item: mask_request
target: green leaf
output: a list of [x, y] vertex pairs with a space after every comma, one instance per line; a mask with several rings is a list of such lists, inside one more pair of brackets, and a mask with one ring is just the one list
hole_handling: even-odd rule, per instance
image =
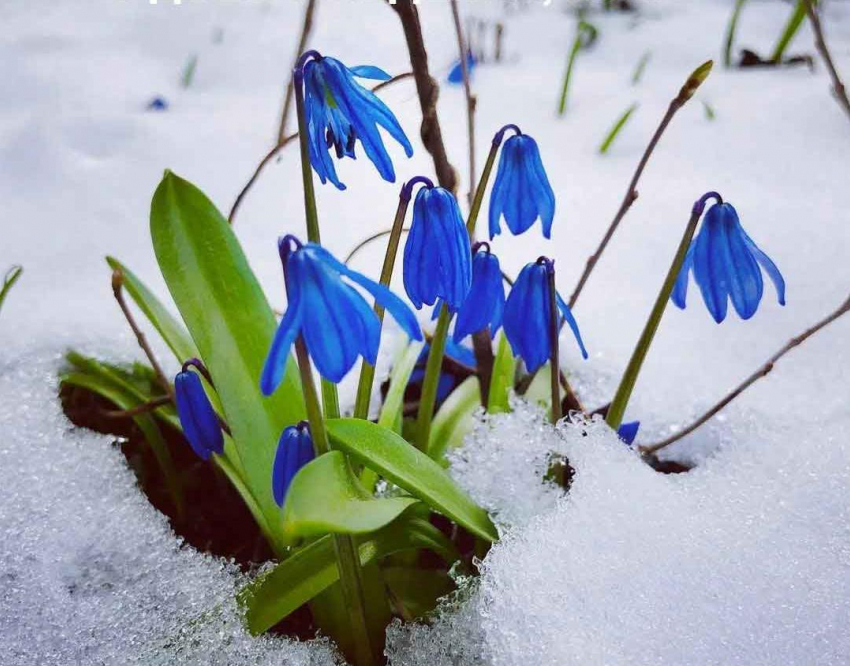
[[[304, 604], [309, 602], [338, 581], [339, 577], [334, 555], [333, 536], [327, 535], [300, 549], [242, 590], [239, 595], [240, 602], [245, 606], [248, 629], [255, 635], [264, 632]], [[378, 558], [406, 550], [427, 548], [445, 538], [434, 526], [421, 519], [405, 516], [363, 540], [358, 547], [361, 563], [365, 567]]]
[[417, 361], [425, 344], [424, 342], [411, 341], [393, 364], [393, 368], [390, 378], [389, 388], [378, 419], [378, 424], [401, 435], [402, 418], [404, 403], [404, 394]]
[[[770, 58], [771, 61], [777, 63], [781, 61], [787, 48], [795, 36], [806, 16], [806, 4], [807, 0], [797, 0], [796, 4], [774, 48]], [[817, 0], [810, 0], [815, 4]]]
[[107, 255], [106, 260], [111, 269], [122, 272], [124, 289], [159, 333], [172, 351], [177, 359], [181, 363], [191, 358], [198, 357], [199, 353], [195, 344], [183, 325], [168, 310], [134, 273], [115, 258]]
[[638, 104], [636, 103], [630, 106], [618, 119], [605, 138], [599, 149], [599, 154], [606, 154], [610, 147], [634, 112], [638, 108]]
[[14, 285], [21, 276], [24, 268], [18, 265], [13, 265], [7, 272], [4, 277], [2, 288], [0, 288], [0, 308], [2, 308], [3, 303], [9, 292]]
[[509, 400], [510, 391], [513, 387], [517, 364], [506, 336], [502, 332], [500, 339], [492, 371], [487, 410], [490, 414], [510, 411]]
[[472, 428], [474, 423], [473, 414], [480, 405], [480, 390], [478, 378], [471, 375], [452, 391], [441, 406], [432, 423], [432, 428], [429, 441], [428, 454], [434, 460], [442, 459], [446, 451], [461, 445], [464, 437]]
[[312, 537], [329, 533], [362, 534], [377, 531], [394, 520], [417, 500], [411, 497], [398, 497], [377, 499], [364, 489], [354, 474], [343, 453], [339, 451], [330, 451], [307, 464], [296, 474], [288, 490], [284, 507], [284, 534], [291, 541], [301, 537]]
[[167, 171], [154, 195], [151, 207], [151, 232], [155, 253], [167, 285], [197, 347], [214, 380], [246, 477], [245, 481], [272, 526], [279, 522], [279, 510], [271, 494], [271, 468], [279, 436], [285, 426], [305, 418], [305, 408], [294, 363], [290, 360], [286, 375], [275, 395], [265, 399], [259, 391], [259, 377], [276, 328], [274, 315], [228, 223], [212, 203], [197, 187]]
[[445, 596], [453, 591], [455, 586], [447, 574], [439, 569], [423, 569], [415, 567], [387, 567], [382, 570], [384, 579], [392, 594], [396, 606], [398, 606], [405, 621], [410, 621], [420, 618], [434, 609], [439, 598]]
[[397, 434], [374, 423], [355, 419], [328, 419], [327, 424], [328, 433], [336, 448], [340, 449], [365, 465], [373, 468], [389, 480], [483, 539], [494, 541], [498, 535], [486, 512], [475, 504], [454, 482], [440, 466]]

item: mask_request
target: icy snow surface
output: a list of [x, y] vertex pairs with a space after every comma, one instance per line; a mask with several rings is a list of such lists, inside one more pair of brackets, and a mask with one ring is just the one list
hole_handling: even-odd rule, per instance
[[[62, 350], [71, 345], [116, 361], [140, 356], [111, 297], [104, 254], [116, 254], [165, 299], [148, 236], [148, 201], [165, 167], [199, 184], [225, 212], [273, 140], [303, 2], [218, 0], [65, 2], [5, 2], [0, 37], [1, 268], [20, 262], [26, 271], [0, 313], [0, 576], [0, 664], [319, 663], [332, 660], [328, 647], [247, 638], [228, 600], [239, 581], [231, 566], [183, 548], [141, 494], [109, 439], [71, 429], [55, 401], [55, 373]], [[849, 319], [837, 322], [778, 363], [773, 373], [669, 453], [700, 466], [683, 477], [659, 477], [599, 424], [566, 426], [556, 435], [527, 408], [482, 425], [456, 457], [454, 473], [479, 501], [493, 509], [507, 537], [483, 563], [483, 576], [433, 626], [396, 629], [391, 647], [395, 664], [850, 664], [850, 536], [848, 532], [850, 396]], [[788, 307], [778, 307], [770, 284], [755, 318], [715, 325], [692, 290], [688, 310], [667, 312], [626, 416], [643, 422], [638, 444], [666, 435], [702, 412], [787, 340], [843, 301], [850, 283], [850, 237], [846, 201], [850, 132], [822, 68], [714, 72], [695, 100], [677, 115], [642, 178], [638, 198], [574, 309], [592, 358], [584, 363], [565, 337], [563, 360], [588, 406], [609, 400], [665, 272], [694, 198], [715, 189], [736, 206], [749, 233], [780, 266], [788, 283]], [[731, 1], [644, 0], [642, 18], [592, 15], [601, 35], [594, 49], [578, 56], [566, 118], [554, 119], [555, 99], [575, 21], [559, 1], [505, 14], [502, 3], [462, 2], [464, 14], [506, 20], [506, 63], [476, 68], [479, 169], [494, 129], [513, 121], [537, 139], [559, 203], [551, 243], [535, 229], [519, 238], [503, 235], [492, 244], [509, 273], [543, 253], [556, 258], [559, 288], [567, 296], [611, 218], [646, 142], [687, 73], [705, 59], [718, 56]], [[236, 231], [273, 304], [284, 306], [275, 238], [283, 232], [303, 233], [297, 150], [292, 146], [269, 165], [237, 216]], [[376, 1], [319, 0], [312, 45], [351, 64], [374, 63], [396, 74], [409, 68], [395, 13]], [[398, 195], [363, 158], [339, 167], [348, 191], [318, 188], [318, 203], [327, 246], [343, 257], [361, 238], [390, 225]], [[419, 105], [410, 79], [382, 92], [417, 148], [411, 160], [389, 143], [400, 180], [432, 169], [418, 139]], [[442, 80], [457, 54], [448, 3], [424, 0], [420, 7], [433, 73]], [[750, 2], [740, 18], [738, 43], [768, 54], [790, 10], [785, 2]], [[443, 87], [439, 104], [449, 154], [467, 188], [464, 104], [461, 89]], [[839, 69], [850, 77], [850, 6], [826, 1], [824, 21]], [[537, 483], [550, 450], [566, 452], [578, 473], [566, 500]], [[641, 105], [606, 157], [595, 151], [617, 116], [633, 101]], [[374, 273], [384, 249], [375, 245], [355, 260], [355, 268]], [[192, 53], [199, 55], [194, 85], [181, 90], [180, 72]], [[630, 86], [631, 70], [645, 51], [653, 53], [640, 85]], [[789, 51], [814, 53], [806, 25]], [[166, 112], [144, 110], [157, 94], [170, 102]], [[705, 119], [703, 100], [716, 110], [715, 121]]]

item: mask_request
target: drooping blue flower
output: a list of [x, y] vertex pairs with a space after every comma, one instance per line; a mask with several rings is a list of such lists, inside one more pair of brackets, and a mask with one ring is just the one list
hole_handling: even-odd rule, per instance
[[[449, 72], [447, 79], [448, 82], [454, 84], [463, 84], [463, 68], [460, 58], [456, 62], [452, 67]], [[471, 79], [473, 70], [477, 65], [477, 61], [471, 50], [468, 50], [467, 55], [467, 60], [466, 64], [468, 77]]]
[[416, 308], [420, 309], [424, 304], [433, 305], [438, 298], [443, 299], [452, 311], [456, 311], [463, 303], [469, 292], [472, 278], [470, 240], [457, 201], [453, 194], [442, 187], [422, 187], [417, 194], [414, 205], [413, 218], [404, 249], [403, 272], [405, 290]]
[[499, 166], [491, 194], [489, 209], [489, 231], [491, 239], [501, 233], [500, 219], [503, 215], [508, 228], [512, 234], [518, 235], [528, 230], [537, 219], [541, 220], [544, 238], [550, 238], [555, 209], [555, 197], [542, 163], [537, 143], [528, 135], [516, 134], [505, 141], [501, 151]]
[[302, 55], [305, 114], [308, 132], [309, 157], [313, 168], [323, 184], [329, 180], [339, 189], [346, 189], [338, 178], [330, 151], [333, 147], [338, 159], [345, 157], [355, 158], [355, 143], [360, 141], [367, 156], [384, 179], [390, 182], [395, 182], [394, 168], [377, 127], [382, 128], [403, 147], [408, 158], [412, 155], [413, 149], [398, 121], [391, 111], [375, 94], [358, 83], [355, 77], [385, 81], [391, 78], [389, 74], [375, 66], [361, 66], [349, 68], [335, 58], [324, 57], [313, 51]]
[[750, 319], [757, 310], [763, 293], [762, 268], [775, 284], [779, 305], [785, 305], [785, 282], [774, 262], [763, 252], [747, 234], [741, 225], [736, 211], [730, 203], [713, 204], [704, 216], [701, 229], [689, 248], [671, 295], [672, 302], [680, 308], [685, 309], [688, 283], [688, 273], [692, 271], [707, 308], [718, 324], [726, 318], [729, 299], [742, 320]]
[[[444, 354], [444, 365], [447, 360], [454, 361], [474, 371], [477, 366], [477, 362], [473, 351], [449, 338], [446, 342]], [[441, 403], [449, 394], [464, 379], [461, 375], [441, 370], [438, 381], [437, 404]], [[428, 357], [431, 345], [427, 344], [422, 349], [409, 379], [408, 386], [421, 385], [425, 375]]]
[[146, 108], [151, 111], [164, 111], [168, 110], [169, 106], [168, 101], [164, 97], [160, 96], [156, 96], [151, 99]]
[[313, 443], [308, 424], [305, 420], [296, 425], [286, 427], [280, 437], [272, 469], [272, 490], [274, 499], [278, 506], [283, 506], [287, 491], [294, 477], [298, 471], [315, 457]]
[[[523, 359], [529, 372], [534, 372], [549, 359], [551, 353], [549, 270], [555, 270], [550, 260], [542, 258], [535, 262], [529, 263], [522, 269], [511, 290], [506, 302], [503, 321], [504, 332], [515, 355]], [[588, 357], [576, 322], [569, 307], [556, 291], [556, 303], [562, 317], [571, 328], [584, 358]]]
[[197, 365], [201, 362], [194, 360], [185, 362], [182, 369], [176, 376], [174, 383], [177, 412], [185, 436], [193, 450], [202, 460], [208, 460], [212, 453], [222, 454], [224, 447], [223, 435], [218, 418], [206, 394], [198, 374], [188, 369], [190, 365]]
[[618, 436], [626, 445], [632, 445], [638, 432], [640, 425], [640, 421], [634, 421], [632, 422], [622, 423], [617, 431]]
[[422, 334], [415, 316], [408, 306], [386, 287], [345, 266], [322, 247], [313, 243], [302, 244], [294, 236], [288, 235], [279, 239], [279, 250], [284, 269], [288, 304], [273, 341], [261, 376], [260, 385], [264, 394], [269, 395], [277, 388], [283, 376], [291, 347], [298, 335], [302, 334], [308, 351], [322, 377], [336, 383], [350, 370], [359, 355], [373, 365], [376, 361], [382, 326], [372, 308], [358, 291], [345, 281], [344, 277], [368, 291], [393, 317], [411, 338], [421, 340]]
[[498, 258], [491, 253], [489, 245], [485, 243], [478, 243], [473, 249], [471, 288], [467, 297], [457, 313], [453, 335], [454, 342], [459, 342], [469, 335], [479, 332], [489, 326], [491, 333], [495, 333], [501, 327], [505, 301], [505, 294], [502, 275]]

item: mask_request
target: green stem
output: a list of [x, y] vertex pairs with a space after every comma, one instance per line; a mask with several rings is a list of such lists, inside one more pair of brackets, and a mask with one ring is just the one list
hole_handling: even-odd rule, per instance
[[474, 241], [477, 220], [483, 201], [484, 195], [501, 142], [502, 137], [501, 132], [497, 134], [498, 142], [494, 139], [483, 170], [474, 194], [467, 222], [467, 229], [471, 241]]
[[576, 35], [568, 59], [567, 66], [565, 71], [561, 93], [558, 108], [558, 115], [563, 116], [565, 112], [569, 85], [576, 56], [582, 45], [582, 38], [580, 30]]
[[[366, 604], [360, 562], [353, 539], [350, 535], [333, 534], [337, 566], [340, 576], [340, 583], [349, 615], [354, 642], [355, 657], [355, 666], [370, 666], [375, 663], [369, 636]], [[299, 336], [295, 346], [305, 403], [316, 455], [322, 455], [330, 450], [330, 445], [323, 419], [308, 353], [303, 337]]]
[[548, 278], [550, 315], [549, 319], [551, 386], [551, 398], [552, 402], [551, 413], [551, 420], [553, 424], [558, 422], [563, 416], [561, 407], [560, 390], [559, 336], [560, 326], [556, 296], [556, 290], [554, 265], [550, 260], [547, 264], [547, 274]]
[[439, 379], [451, 315], [447, 305], [443, 303], [438, 320], [436, 329], [430, 343], [430, 349], [423, 381], [416, 428], [417, 448], [426, 453], [428, 449], [432, 422], [438, 387]]
[[[409, 194], [405, 196], [405, 188], [403, 186], [390, 235], [380, 277], [380, 283], [388, 287], [391, 280], [404, 222], [410, 199]], [[361, 369], [356, 398], [354, 413], [354, 418], [367, 419], [369, 415], [370, 402], [375, 372], [375, 367], [364, 360]], [[386, 309], [375, 300], [374, 311], [382, 325]]]
[[294, 79], [296, 102], [296, 111], [299, 130], [299, 142], [300, 148], [305, 211], [308, 240], [315, 243], [321, 243], [314, 189], [312, 169], [309, 159], [308, 133], [306, 125], [306, 118], [304, 105], [303, 78], [296, 72]]
[[622, 378], [606, 416], [606, 421], [612, 429], [617, 430], [621, 424], [626, 408], [640, 371], [671, 295], [707, 200], [715, 197], [719, 203], [723, 203], [719, 194], [710, 191], [694, 204], [691, 216], [669, 270], [649, 317]]

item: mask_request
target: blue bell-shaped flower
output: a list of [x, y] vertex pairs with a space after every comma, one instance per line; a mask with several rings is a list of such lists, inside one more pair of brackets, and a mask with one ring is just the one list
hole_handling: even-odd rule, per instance
[[632, 445], [638, 432], [640, 425], [640, 421], [634, 421], [632, 422], [622, 423], [617, 430], [618, 437], [627, 445]]
[[671, 295], [672, 302], [680, 308], [685, 309], [688, 283], [688, 272], [692, 271], [707, 308], [718, 324], [726, 318], [729, 299], [741, 318], [747, 320], [757, 311], [763, 292], [762, 268], [775, 284], [780, 305], [785, 305], [785, 282], [777, 267], [769, 257], [757, 247], [741, 226], [736, 210], [731, 204], [722, 202], [712, 205], [705, 215], [701, 228], [688, 251]]
[[473, 247], [472, 278], [470, 291], [462, 306], [458, 309], [453, 336], [454, 342], [459, 342], [469, 335], [483, 330], [489, 326], [491, 333], [495, 333], [501, 327], [505, 301], [505, 294], [502, 274], [498, 258], [490, 250], [489, 243], [478, 243]]
[[303, 421], [295, 426], [289, 426], [285, 428], [280, 437], [272, 469], [272, 490], [274, 499], [278, 506], [283, 506], [287, 491], [294, 477], [301, 468], [314, 459], [315, 455], [311, 433], [307, 422]]
[[[548, 259], [541, 258], [536, 262], [529, 263], [522, 269], [511, 290], [506, 302], [503, 320], [504, 332], [515, 355], [522, 358], [529, 372], [534, 372], [550, 358], [551, 349], [549, 271], [554, 269]], [[577, 341], [583, 357], [588, 357], [576, 322], [569, 307], [556, 291], [556, 303], [561, 315], [570, 327]]]
[[[303, 73], [304, 107], [308, 131], [309, 158], [313, 167], [323, 184], [329, 180], [339, 189], [345, 189], [345, 185], [339, 181], [330, 152], [332, 147], [338, 158], [355, 157], [355, 143], [360, 141], [367, 156], [384, 179], [390, 182], [395, 182], [394, 167], [378, 130], [380, 126], [403, 147], [408, 158], [412, 155], [413, 149], [398, 121], [389, 109], [375, 94], [358, 83], [354, 77], [385, 81], [391, 78], [389, 74], [374, 66], [347, 67], [337, 59], [322, 56], [313, 50], [304, 54], [298, 62]], [[296, 66], [296, 76], [300, 72]]]
[[183, 364], [182, 370], [175, 377], [174, 384], [177, 412], [185, 436], [196, 455], [206, 462], [213, 453], [221, 455], [224, 449], [224, 442], [220, 422], [206, 394], [198, 374], [188, 369], [190, 365], [200, 365], [199, 361], [193, 359]]
[[347, 279], [369, 292], [392, 316], [412, 339], [421, 340], [422, 334], [414, 314], [403, 301], [384, 286], [345, 266], [322, 247], [313, 243], [303, 244], [293, 236], [287, 235], [279, 239], [279, 249], [285, 276], [288, 304], [273, 341], [261, 376], [260, 385], [264, 395], [271, 395], [282, 379], [291, 347], [299, 334], [303, 335], [308, 352], [321, 376], [337, 384], [347, 373], [360, 355], [373, 366], [377, 358], [382, 323], [360, 293], [342, 278]]
[[422, 187], [417, 194], [414, 205], [413, 218], [404, 249], [403, 272], [405, 291], [418, 310], [425, 304], [433, 305], [438, 298], [443, 299], [452, 311], [456, 311], [464, 302], [471, 287], [471, 254], [469, 238], [457, 201], [452, 193], [441, 187]]
[[[521, 234], [530, 228], [537, 218], [541, 220], [544, 238], [550, 238], [555, 209], [555, 196], [543, 166], [537, 144], [529, 135], [517, 134], [507, 139], [502, 146], [498, 170], [491, 193], [489, 208], [489, 231], [491, 239], [501, 233], [500, 219], [503, 215], [508, 228], [514, 236]], [[501, 139], [500, 133], [496, 136]]]
[[[454, 84], [463, 84], [463, 67], [460, 59], [458, 59], [452, 67], [449, 72], [447, 79], [448, 82]], [[471, 79], [473, 70], [477, 65], [477, 61], [471, 50], [467, 50], [467, 55], [466, 66], [468, 75]]]

